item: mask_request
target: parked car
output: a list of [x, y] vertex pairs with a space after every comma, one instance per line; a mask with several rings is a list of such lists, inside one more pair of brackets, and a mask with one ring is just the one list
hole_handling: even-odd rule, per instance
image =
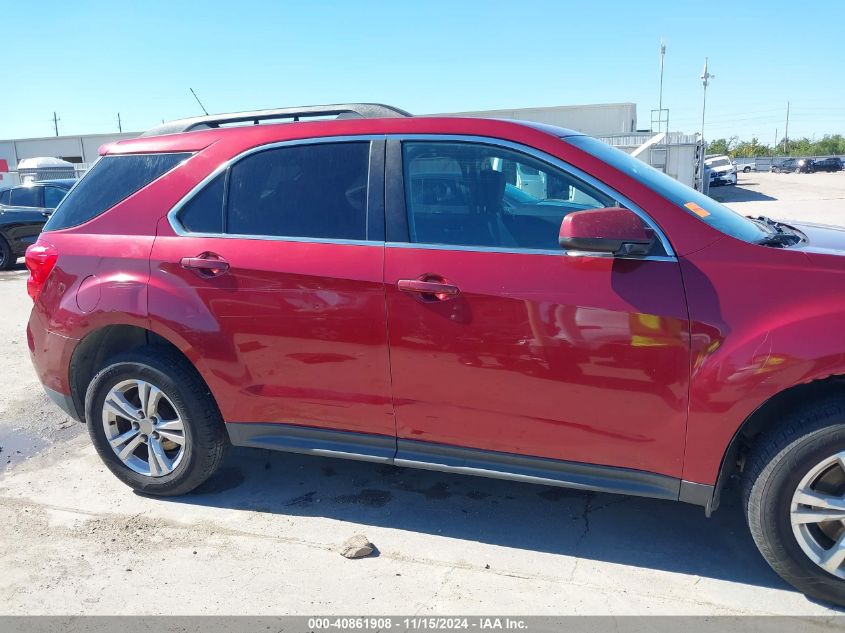
[[52, 211], [65, 196], [75, 181], [74, 179], [37, 182], [27, 185], [21, 185], [0, 190], [0, 270], [7, 270], [13, 267], [19, 257], [23, 256], [27, 247], [33, 244]]
[[837, 157], [830, 157], [832, 158], [819, 159], [815, 160], [813, 167], [814, 171], [834, 172], [843, 170], [843, 161]]
[[790, 159], [787, 159], [779, 163], [773, 163], [771, 171], [775, 173], [812, 173], [814, 170], [814, 160], [807, 158], [794, 158]]
[[730, 158], [725, 155], [719, 155], [711, 157], [705, 159], [705, 164], [710, 170], [710, 186], [725, 185], [737, 185], [737, 172], [736, 167]]
[[[739, 477], [746, 520], [762, 555], [782, 577], [813, 597], [845, 605], [845, 344], [841, 295], [845, 229], [744, 217], [613, 147], [576, 132], [531, 122], [410, 116], [389, 106], [356, 104], [211, 116], [174, 122], [102, 148], [102, 157], [71, 192], [27, 251], [28, 291], [34, 302], [26, 333], [33, 364], [51, 399], [86, 426], [103, 463], [126, 485], [150, 495], [183, 495], [215, 473], [230, 445], [352, 458], [397, 465], [682, 501], [716, 511], [725, 481]], [[226, 127], [230, 123], [295, 117], [303, 122]], [[519, 189], [519, 173], [535, 174], [530, 193]]]
[[741, 171], [744, 173], [749, 173], [753, 171], [757, 172], [756, 162], [752, 162], [748, 163], [736, 164], [737, 171]]

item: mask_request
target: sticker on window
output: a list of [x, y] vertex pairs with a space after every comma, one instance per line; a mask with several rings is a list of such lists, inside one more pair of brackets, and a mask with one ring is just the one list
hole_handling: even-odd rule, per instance
[[700, 217], [704, 218], [711, 214], [695, 202], [688, 202], [683, 206], [694, 213]]

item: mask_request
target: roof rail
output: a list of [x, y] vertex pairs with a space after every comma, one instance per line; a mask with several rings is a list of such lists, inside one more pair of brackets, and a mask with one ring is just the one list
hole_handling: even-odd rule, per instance
[[376, 118], [407, 117], [413, 115], [403, 110], [387, 105], [372, 103], [352, 103], [344, 104], [320, 105], [249, 111], [194, 117], [171, 121], [146, 131], [141, 136], [155, 136], [185, 132], [199, 129], [218, 128], [222, 124], [252, 122], [256, 125], [263, 121], [278, 119], [289, 119], [295, 122], [305, 118], [328, 116], [335, 115], [339, 118]]

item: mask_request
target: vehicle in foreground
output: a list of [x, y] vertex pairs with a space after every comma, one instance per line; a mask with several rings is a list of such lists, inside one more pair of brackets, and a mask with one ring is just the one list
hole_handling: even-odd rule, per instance
[[817, 159], [815, 160], [813, 166], [814, 171], [834, 172], [843, 170], [843, 161], [837, 157], [829, 157], [831, 158]]
[[[27, 256], [29, 294], [35, 302], [26, 331], [33, 363], [49, 395], [70, 415], [85, 422], [99, 455], [114, 474], [132, 488], [154, 495], [184, 495], [216, 472], [230, 444], [322, 455], [690, 502], [714, 512], [727, 479], [739, 476], [749, 528], [763, 556], [780, 575], [810, 596], [845, 605], [845, 338], [842, 334], [845, 230], [746, 218], [610, 146], [576, 132], [528, 122], [411, 116], [388, 106], [353, 104], [202, 117], [165, 124], [140, 138], [112, 144], [57, 209]], [[300, 122], [227, 127], [229, 123], [295, 120]], [[307, 121], [308, 116], [342, 115], [336, 120]]]
[[772, 172], [777, 173], [812, 173], [814, 170], [814, 160], [807, 158], [795, 158], [785, 160], [779, 163], [773, 163], [771, 169]]
[[29, 184], [0, 189], [0, 270], [8, 270], [14, 266], [18, 258], [23, 256], [27, 247], [35, 242], [49, 216], [75, 182], [75, 178], [36, 182]]
[[705, 158], [705, 166], [710, 169], [710, 182], [711, 186], [724, 185], [737, 185], [737, 169], [731, 158], [725, 155], [718, 155]]

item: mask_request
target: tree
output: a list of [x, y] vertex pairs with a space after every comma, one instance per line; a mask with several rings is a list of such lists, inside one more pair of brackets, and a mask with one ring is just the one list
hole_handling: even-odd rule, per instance
[[706, 150], [707, 154], [729, 154], [729, 149], [728, 140], [724, 138], [719, 138], [721, 139], [716, 139], [708, 143]]

